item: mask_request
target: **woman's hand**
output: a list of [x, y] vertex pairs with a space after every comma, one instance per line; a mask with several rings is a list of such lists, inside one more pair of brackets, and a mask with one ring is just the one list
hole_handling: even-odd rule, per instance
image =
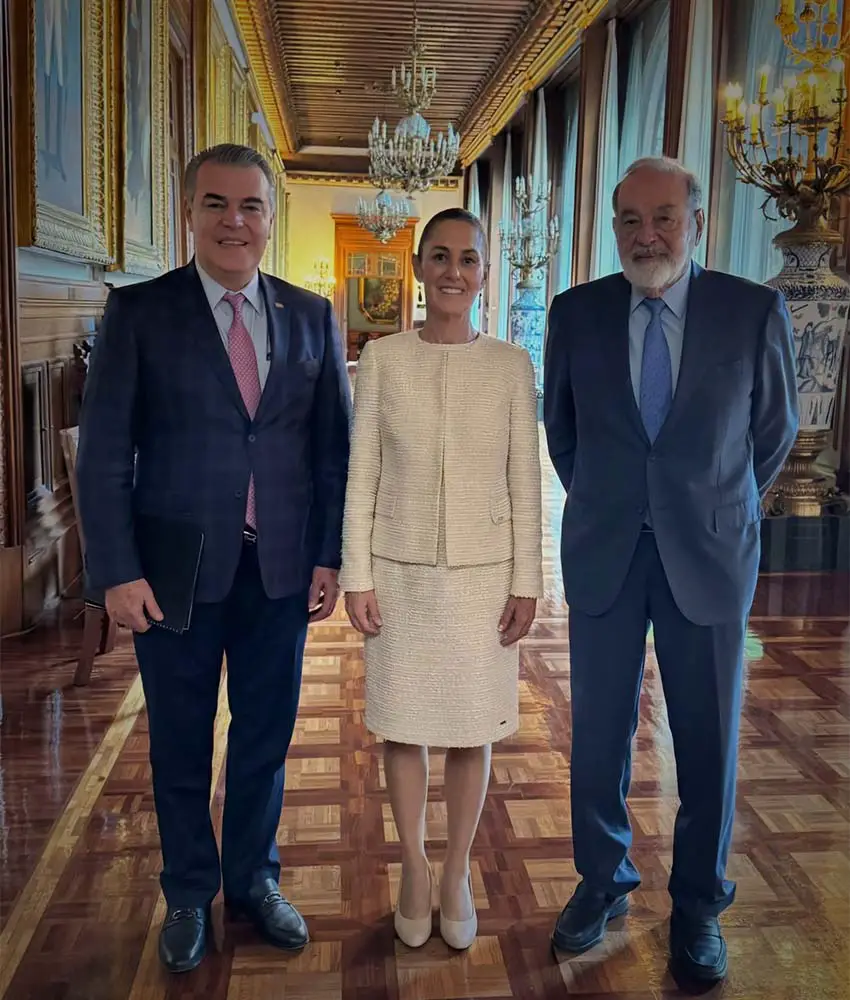
[[367, 591], [346, 593], [345, 598], [346, 611], [353, 627], [363, 635], [375, 635], [379, 634], [382, 623], [378, 607], [376, 595], [374, 590]]
[[534, 620], [536, 612], [537, 598], [510, 596], [498, 626], [499, 630], [502, 634], [500, 641], [503, 646], [510, 646], [527, 635]]

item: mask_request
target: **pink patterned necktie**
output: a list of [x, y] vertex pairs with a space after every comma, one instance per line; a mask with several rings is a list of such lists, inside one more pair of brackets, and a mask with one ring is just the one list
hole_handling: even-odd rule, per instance
[[[242, 293], [227, 293], [222, 298], [232, 306], [233, 316], [228, 335], [229, 354], [232, 367], [245, 405], [251, 418], [255, 416], [261, 395], [258, 365], [255, 348], [244, 321], [242, 313], [245, 297]], [[246, 522], [251, 528], [256, 528], [254, 477], [250, 478], [246, 510]]]

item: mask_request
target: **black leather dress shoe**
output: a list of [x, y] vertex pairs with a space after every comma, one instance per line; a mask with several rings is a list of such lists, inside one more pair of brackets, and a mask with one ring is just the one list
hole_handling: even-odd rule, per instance
[[159, 943], [159, 954], [161, 962], [170, 972], [177, 973], [187, 972], [196, 968], [204, 958], [207, 948], [207, 939], [211, 928], [209, 908], [169, 908], [160, 932]]
[[727, 949], [716, 917], [691, 917], [674, 908], [670, 924], [671, 971], [681, 989], [709, 987], [723, 980], [727, 973]]
[[226, 906], [234, 917], [244, 916], [251, 920], [263, 937], [278, 948], [295, 951], [303, 949], [310, 940], [304, 919], [294, 906], [283, 897], [275, 880], [271, 877], [257, 881], [249, 891], [248, 896], [237, 900], [229, 899]]
[[612, 896], [588, 887], [585, 882], [581, 882], [570, 900], [558, 918], [552, 938], [552, 945], [558, 951], [580, 954], [599, 944], [604, 938], [608, 922], [628, 912], [628, 895]]

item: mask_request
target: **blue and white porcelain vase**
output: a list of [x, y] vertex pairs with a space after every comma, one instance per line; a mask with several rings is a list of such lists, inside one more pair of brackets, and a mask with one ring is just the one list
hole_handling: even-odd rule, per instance
[[837, 386], [841, 369], [842, 351], [850, 306], [850, 285], [830, 268], [830, 258], [836, 244], [841, 242], [841, 237], [820, 226], [815, 231], [799, 232], [800, 226], [778, 236], [774, 242], [783, 254], [783, 269], [767, 283], [781, 292], [787, 303], [794, 329], [800, 423], [797, 439], [787, 463], [772, 492], [783, 513], [817, 517], [829, 495], [829, 485], [812, 468], [812, 463], [828, 445], [835, 415]]
[[546, 324], [546, 307], [543, 302], [543, 286], [532, 279], [519, 280], [516, 288], [517, 294], [510, 308], [510, 329], [512, 342], [524, 347], [530, 355], [534, 369], [536, 390], [538, 398], [543, 397], [543, 346]]

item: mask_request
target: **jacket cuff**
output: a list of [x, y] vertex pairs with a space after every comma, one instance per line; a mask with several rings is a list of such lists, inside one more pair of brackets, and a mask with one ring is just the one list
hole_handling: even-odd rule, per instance
[[371, 571], [361, 567], [357, 569], [347, 568], [344, 565], [339, 576], [339, 589], [343, 592], [350, 593], [365, 592], [374, 590], [374, 583]]
[[510, 595], [514, 597], [521, 597], [538, 599], [542, 597], [544, 592], [542, 573], [536, 574], [525, 574], [521, 572], [515, 572], [512, 579]]

